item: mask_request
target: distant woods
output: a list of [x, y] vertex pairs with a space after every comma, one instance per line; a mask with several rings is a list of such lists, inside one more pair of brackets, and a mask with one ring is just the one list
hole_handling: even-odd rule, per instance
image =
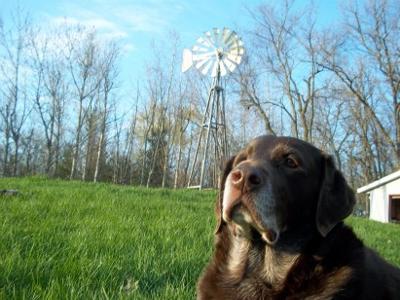
[[[121, 61], [124, 55], [123, 46], [120, 42], [107, 39], [94, 29], [81, 26], [64, 24], [53, 28], [39, 28], [23, 10], [15, 10], [7, 23], [0, 20], [0, 176], [45, 175], [51, 177], [159, 187], [186, 187], [210, 81], [193, 70], [186, 74], [180, 73], [182, 47], [177, 34], [166, 34], [165, 41], [155, 42], [141, 77], [133, 79], [131, 83], [121, 82]], [[246, 57], [234, 74], [226, 79], [227, 119], [228, 140], [232, 154], [252, 137], [262, 133], [294, 136], [310, 142], [332, 154], [352, 185], [357, 187], [400, 168], [400, 7], [397, 1], [376, 0], [372, 1], [344, 1], [341, 16], [330, 27], [319, 25], [313, 5], [299, 8], [296, 2], [280, 1], [275, 5], [264, 4], [246, 11], [254, 22], [247, 28], [236, 29], [245, 42]], [[208, 184], [214, 186], [218, 184], [209, 179]]]

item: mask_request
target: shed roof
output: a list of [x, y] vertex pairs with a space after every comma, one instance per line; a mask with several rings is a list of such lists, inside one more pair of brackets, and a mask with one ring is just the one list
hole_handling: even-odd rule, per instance
[[357, 193], [362, 193], [370, 191], [376, 188], [386, 184], [400, 178], [400, 170], [397, 171], [386, 176], [369, 184], [364, 186], [357, 189]]

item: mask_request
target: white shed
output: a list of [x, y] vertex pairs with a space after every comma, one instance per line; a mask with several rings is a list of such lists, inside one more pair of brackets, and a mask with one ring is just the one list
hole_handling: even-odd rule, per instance
[[400, 169], [398, 171], [357, 189], [357, 193], [368, 193], [369, 197], [369, 219], [376, 220], [382, 222], [400, 222]]

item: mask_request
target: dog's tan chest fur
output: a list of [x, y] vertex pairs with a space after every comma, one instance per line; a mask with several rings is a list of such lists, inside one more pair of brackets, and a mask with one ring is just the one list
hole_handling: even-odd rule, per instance
[[[242, 295], [251, 295], [256, 298], [261, 296], [258, 294], [260, 290], [259, 286], [266, 284], [274, 291], [273, 294], [279, 294], [279, 289], [284, 288], [285, 282], [289, 273], [296, 263], [299, 258], [299, 254], [290, 254], [275, 251], [273, 248], [266, 246], [263, 256], [260, 255], [259, 249], [253, 249], [251, 243], [246, 239], [239, 237], [233, 237], [231, 241], [231, 245], [227, 263], [227, 274], [231, 283], [239, 283], [238, 292]], [[287, 299], [299, 299], [298, 297], [309, 300], [319, 300], [330, 299], [343, 288], [351, 277], [353, 271], [348, 267], [344, 267], [325, 273], [322, 267], [317, 264], [314, 269], [313, 276], [320, 277], [318, 287], [313, 286], [309, 292], [306, 288], [301, 294], [291, 295]]]
[[270, 248], [271, 247], [266, 247], [265, 251], [263, 269], [261, 273], [265, 281], [269, 283], [273, 286], [281, 285], [284, 281], [288, 274], [290, 270], [293, 266], [299, 256], [298, 254], [279, 253]]
[[249, 241], [243, 238], [239, 237], [233, 237], [231, 241], [231, 245], [228, 258], [228, 263], [227, 265], [229, 274], [232, 279], [236, 279], [238, 280], [242, 278], [244, 272], [248, 262], [249, 253], [251, 245]]
[[228, 260], [228, 271], [232, 279], [242, 280], [245, 273], [249, 276], [253, 275], [252, 273], [257, 274], [257, 276], [265, 282], [272, 286], [277, 286], [282, 284], [299, 255], [295, 254], [278, 253], [267, 246], [265, 247], [265, 251], [262, 257], [257, 249], [252, 249], [250, 241], [244, 238], [236, 237], [232, 237], [231, 244]]

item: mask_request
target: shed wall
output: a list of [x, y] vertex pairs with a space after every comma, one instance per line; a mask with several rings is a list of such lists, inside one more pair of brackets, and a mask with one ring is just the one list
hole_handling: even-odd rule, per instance
[[370, 219], [382, 222], [389, 222], [389, 195], [396, 195], [400, 194], [400, 178], [384, 185], [376, 188], [369, 192], [370, 206]]

